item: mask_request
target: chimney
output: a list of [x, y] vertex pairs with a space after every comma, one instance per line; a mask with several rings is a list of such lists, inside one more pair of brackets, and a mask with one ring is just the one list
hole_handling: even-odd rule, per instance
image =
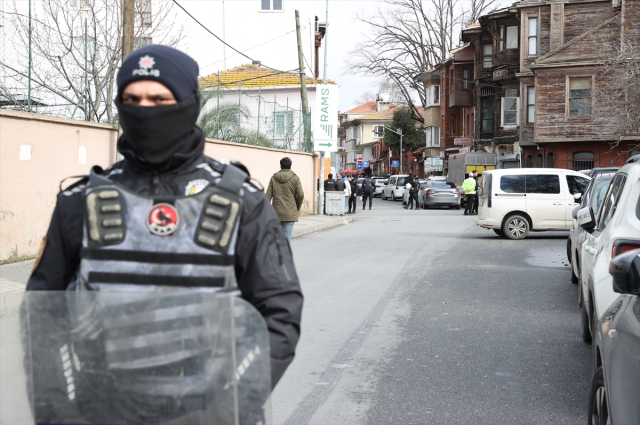
[[252, 63], [254, 65], [261, 66], [261, 61], [255, 60], [253, 60]]
[[390, 106], [390, 95], [387, 93], [382, 93], [378, 95], [376, 102], [376, 112], [382, 112], [388, 110]]

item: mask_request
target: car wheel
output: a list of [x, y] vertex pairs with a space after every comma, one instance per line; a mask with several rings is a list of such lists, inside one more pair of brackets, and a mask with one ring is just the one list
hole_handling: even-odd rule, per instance
[[492, 230], [496, 233], [495, 234], [501, 237], [504, 237], [504, 232], [500, 229], [494, 229]]
[[578, 306], [581, 307], [582, 307], [583, 303], [582, 302], [582, 286], [581, 282], [579, 282], [578, 287]]
[[392, 190], [391, 197], [391, 201], [394, 202], [396, 201], [395, 195], [393, 191]]
[[574, 271], [573, 265], [570, 265], [571, 269], [571, 281], [573, 284], [577, 284], [578, 282], [578, 278]]
[[589, 323], [589, 317], [586, 310], [584, 302], [583, 301], [581, 310], [582, 314], [581, 321], [582, 333], [582, 337], [583, 341], [587, 343], [591, 343], [592, 341], [592, 337], [590, 328]]
[[384, 190], [381, 194], [381, 200], [387, 200], [386, 196], [385, 198]]
[[569, 235], [567, 242], [567, 256], [569, 264], [571, 264], [572, 260], [571, 253], [571, 238]]
[[460, 210], [461, 208], [460, 204], [459, 206], [458, 204], [455, 208], [456, 210]]
[[599, 367], [593, 378], [589, 397], [588, 418], [590, 425], [609, 425], [611, 422], [607, 398], [607, 394], [604, 379], [603, 367]]
[[529, 231], [529, 225], [528, 220], [524, 217], [520, 215], [512, 215], [506, 219], [502, 227], [502, 231], [507, 238], [514, 240], [524, 239], [528, 235]]
[[452, 209], [454, 208], [454, 206], [450, 206], [447, 208]]

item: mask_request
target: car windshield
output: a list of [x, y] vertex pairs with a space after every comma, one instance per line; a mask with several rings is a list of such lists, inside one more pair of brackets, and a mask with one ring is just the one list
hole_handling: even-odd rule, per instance
[[437, 181], [439, 182], [431, 182], [431, 186], [432, 188], [443, 189], [456, 189], [456, 187], [454, 183], [450, 182], [443, 182]]

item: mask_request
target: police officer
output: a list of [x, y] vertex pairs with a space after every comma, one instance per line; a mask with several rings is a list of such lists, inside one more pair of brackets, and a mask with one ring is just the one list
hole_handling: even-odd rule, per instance
[[67, 290], [82, 287], [97, 289], [104, 285], [117, 284], [206, 287], [210, 290], [238, 288], [244, 299], [254, 305], [266, 322], [270, 337], [271, 383], [273, 389], [293, 359], [299, 337], [303, 299], [290, 248], [277, 216], [265, 194], [253, 185], [243, 166], [225, 165], [204, 155], [205, 137], [202, 130], [195, 125], [200, 111], [197, 63], [188, 55], [167, 46], [151, 45], [136, 50], [125, 59], [117, 77], [117, 97], [115, 101], [123, 131], [117, 146], [124, 159], [103, 171], [98, 167], [93, 168], [90, 175], [59, 193], [49, 228], [27, 286], [27, 290]]
[[418, 210], [418, 198], [419, 182], [413, 173], [409, 173], [408, 180], [408, 184], [410, 185], [409, 192], [409, 196], [408, 200], [407, 205], [402, 208], [406, 209], [413, 209], [414, 199], [416, 206], [416, 210]]

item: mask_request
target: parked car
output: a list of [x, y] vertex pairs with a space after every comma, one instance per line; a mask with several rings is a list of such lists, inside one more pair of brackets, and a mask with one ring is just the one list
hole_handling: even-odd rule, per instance
[[437, 181], [446, 181], [446, 176], [429, 176], [428, 180]]
[[423, 208], [427, 209], [432, 207], [445, 206], [450, 208], [460, 209], [461, 205], [461, 195], [455, 184], [452, 182], [434, 181], [428, 181], [424, 188], [419, 192], [418, 197], [419, 205]]
[[585, 236], [585, 231], [582, 227], [578, 225], [577, 216], [577, 211], [590, 205], [592, 207], [595, 215], [597, 215], [601, 204], [610, 182], [616, 173], [600, 173], [595, 175], [590, 182], [582, 197], [581, 204], [572, 211], [572, 222], [568, 239], [567, 240], [567, 254], [569, 262], [571, 265], [571, 281], [578, 284], [578, 277], [580, 273], [580, 267], [581, 261], [580, 257], [582, 242]]
[[578, 171], [590, 177], [592, 177], [600, 173], [613, 172], [617, 171], [620, 167], [600, 167], [598, 168], [583, 170]]
[[382, 194], [383, 189], [386, 184], [387, 184], [389, 179], [385, 178], [374, 178], [375, 182], [375, 186], [374, 197], [383, 195]]
[[612, 278], [609, 272], [609, 264], [612, 259], [623, 253], [640, 247], [640, 163], [632, 163], [624, 166], [616, 173], [608, 187], [597, 215], [590, 205], [577, 211], [578, 224], [586, 231], [580, 256], [579, 293], [579, 301], [582, 307], [582, 338], [589, 343], [595, 334], [597, 320], [615, 301], [617, 296], [612, 287]]
[[[403, 205], [407, 205], [409, 201], [409, 191], [407, 188], [407, 184], [405, 184], [405, 190], [402, 197], [402, 203]], [[425, 180], [419, 180], [419, 186], [418, 188], [419, 190], [424, 187], [424, 185], [428, 182]], [[416, 210], [418, 208], [417, 204], [416, 206]]]
[[384, 187], [382, 192], [381, 199], [385, 200], [389, 199], [393, 201], [400, 199], [402, 199], [405, 189], [406, 180], [408, 175], [405, 174], [401, 175], [391, 175], [387, 183]]
[[640, 418], [640, 363], [637, 358], [640, 351], [640, 269], [640, 250], [634, 250], [615, 257], [609, 264], [609, 272], [612, 277], [612, 289], [618, 296], [609, 308], [604, 312], [595, 329], [593, 357], [594, 373], [589, 397], [588, 416], [590, 424], [637, 424]]
[[505, 169], [484, 171], [479, 190], [479, 209], [476, 224], [484, 228], [493, 229], [496, 234], [512, 239], [524, 239], [531, 231], [570, 230], [573, 209], [578, 206], [575, 197], [579, 198], [588, 185], [590, 178], [580, 173], [571, 170], [547, 168], [528, 168], [526, 169]]

